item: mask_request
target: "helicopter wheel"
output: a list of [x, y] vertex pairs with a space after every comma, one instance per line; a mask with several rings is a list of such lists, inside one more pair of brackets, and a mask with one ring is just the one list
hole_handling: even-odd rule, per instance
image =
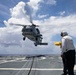
[[23, 37], [23, 40], [25, 40], [25, 37]]
[[34, 43], [35, 46], [37, 46], [37, 43]]

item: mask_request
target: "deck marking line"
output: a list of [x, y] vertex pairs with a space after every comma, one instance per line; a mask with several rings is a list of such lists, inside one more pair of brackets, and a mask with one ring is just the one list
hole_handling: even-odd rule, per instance
[[[63, 70], [63, 68], [48, 68], [50, 69], [46, 68], [32, 68], [32, 70], [43, 70], [41, 71], [50, 70]], [[0, 70], [30, 70], [30, 68], [0, 68]], [[76, 68], [74, 69], [75, 71], [76, 69]]]

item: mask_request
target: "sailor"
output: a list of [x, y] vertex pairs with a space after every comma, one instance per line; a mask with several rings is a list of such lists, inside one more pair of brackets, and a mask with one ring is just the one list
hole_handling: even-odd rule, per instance
[[68, 74], [70, 75], [74, 75], [74, 71], [75, 59], [75, 49], [72, 37], [68, 35], [68, 33], [64, 31], [62, 32], [61, 33], [61, 38], [62, 36], [61, 42], [62, 46], [61, 44], [61, 51], [62, 49], [61, 57], [62, 55], [64, 66], [63, 64], [64, 68], [64, 73], [61, 75], [67, 75], [67, 71], [68, 69]]

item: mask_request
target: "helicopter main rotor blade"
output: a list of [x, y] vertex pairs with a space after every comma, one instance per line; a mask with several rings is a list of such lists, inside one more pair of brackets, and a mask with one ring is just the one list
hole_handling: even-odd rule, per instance
[[31, 25], [19, 24], [10, 23], [10, 25], [14, 25], [21, 26], [29, 26]]
[[26, 4], [26, 9], [25, 7], [26, 12], [29, 17], [29, 21], [32, 25], [33, 26], [38, 27], [40, 26], [33, 23], [32, 13], [32, 9], [30, 5], [28, 4]]
[[33, 24], [32, 15], [32, 11], [31, 7], [27, 4], [26, 3], [26, 8], [27, 14], [29, 17], [29, 22]]
[[35, 25], [35, 24], [30, 25], [20, 24], [10, 23], [10, 25], [14, 25], [21, 26], [32, 26], [39, 27], [39, 25]]

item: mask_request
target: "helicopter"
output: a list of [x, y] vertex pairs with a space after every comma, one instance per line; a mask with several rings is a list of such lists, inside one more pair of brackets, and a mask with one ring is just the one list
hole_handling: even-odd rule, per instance
[[18, 24], [10, 23], [13, 25], [23, 26], [22, 31], [23, 38], [24, 42], [26, 38], [27, 38], [32, 41], [33, 41], [35, 46], [40, 45], [48, 45], [48, 43], [43, 43], [42, 40], [43, 38], [41, 33], [40, 32], [39, 28], [38, 27], [40, 26], [33, 24], [33, 22], [30, 23], [33, 25], [28, 25]]
[[40, 26], [33, 23], [33, 22], [31, 13], [30, 8], [28, 4], [26, 4], [27, 6], [27, 10], [26, 8], [29, 18], [29, 20], [28, 21], [32, 24], [28, 25], [22, 24], [8, 23], [11, 25], [15, 25], [24, 27], [22, 29], [22, 34], [24, 42], [26, 38], [27, 38], [32, 41], [33, 41], [35, 46], [40, 45], [48, 45], [48, 43], [42, 42], [42, 38], [43, 39], [41, 32], [40, 34], [40, 31], [38, 27]]

